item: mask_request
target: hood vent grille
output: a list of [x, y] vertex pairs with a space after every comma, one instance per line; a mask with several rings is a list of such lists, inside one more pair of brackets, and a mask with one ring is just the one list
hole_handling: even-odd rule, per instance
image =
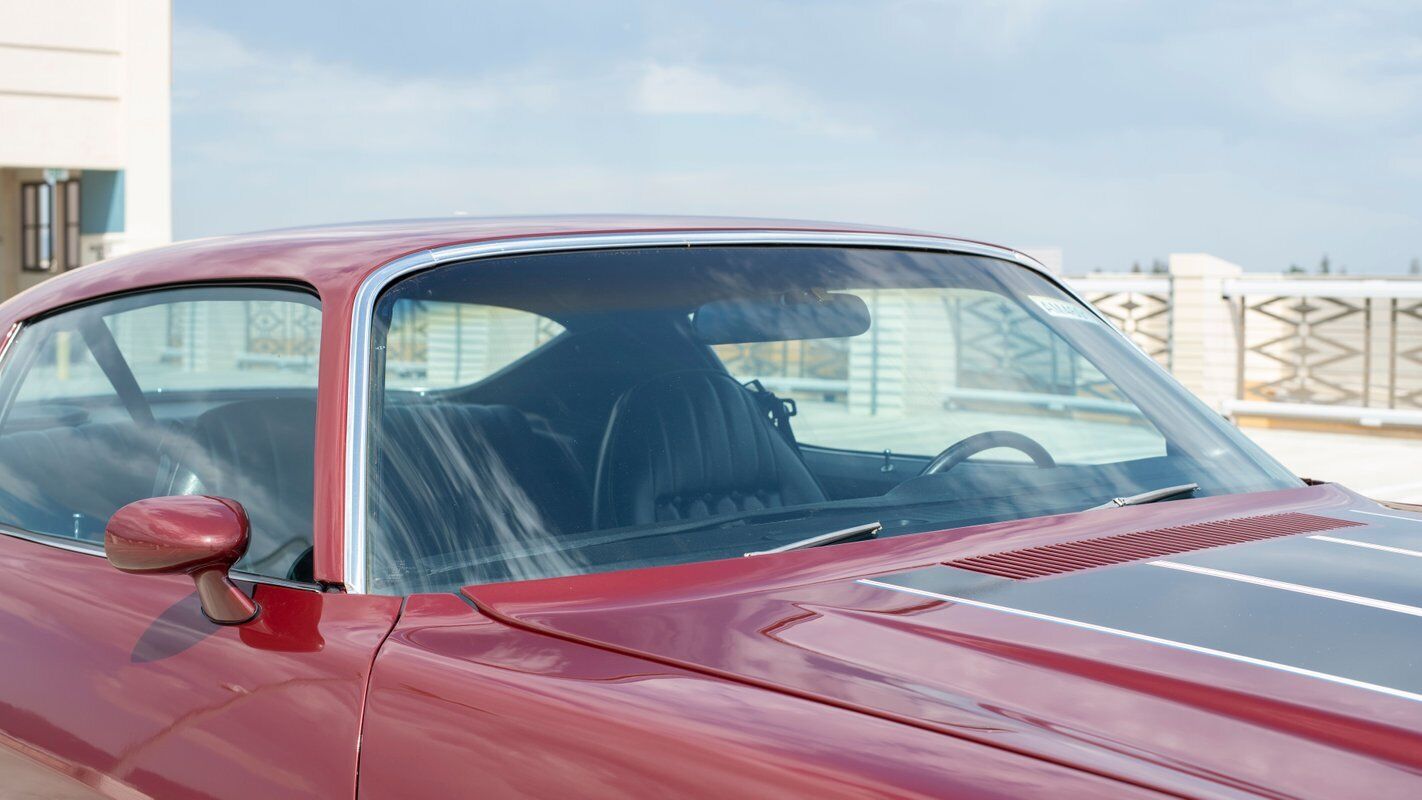
[[1022, 549], [944, 562], [947, 566], [1010, 579], [1030, 579], [1240, 543], [1364, 525], [1358, 522], [1300, 513], [1277, 514], [1233, 519], [1129, 533]]

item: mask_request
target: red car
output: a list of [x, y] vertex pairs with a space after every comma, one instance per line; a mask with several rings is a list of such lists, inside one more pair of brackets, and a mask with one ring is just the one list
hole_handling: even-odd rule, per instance
[[415, 222], [306, 229], [193, 241], [60, 275], [0, 307], [0, 795], [127, 798], [700, 797], [1422, 797], [1422, 514], [1295, 478], [1202, 405], [1033, 260], [1006, 248], [918, 233], [770, 221], [593, 217]]

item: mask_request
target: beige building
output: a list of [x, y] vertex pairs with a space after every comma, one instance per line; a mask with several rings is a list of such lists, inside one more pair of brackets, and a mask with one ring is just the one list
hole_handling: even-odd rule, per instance
[[166, 243], [171, 239], [170, 95], [171, 87], [171, 0], [0, 0], [0, 295], [8, 297], [57, 273], [113, 255]]

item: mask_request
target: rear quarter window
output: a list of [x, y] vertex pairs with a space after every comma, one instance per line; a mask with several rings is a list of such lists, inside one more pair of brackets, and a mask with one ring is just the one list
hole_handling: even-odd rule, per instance
[[526, 311], [468, 303], [401, 299], [393, 304], [387, 338], [385, 367], [387, 388], [414, 390], [451, 388], [481, 381], [545, 344], [563, 332], [564, 328], [553, 320]]

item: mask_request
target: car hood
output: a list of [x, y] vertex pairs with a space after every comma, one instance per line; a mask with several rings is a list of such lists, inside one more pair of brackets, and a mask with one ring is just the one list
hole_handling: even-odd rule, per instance
[[1332, 484], [1268, 493], [1206, 498], [1019, 521], [736, 560], [560, 579], [470, 587], [463, 590], [480, 609], [504, 622], [1075, 766], [1166, 791], [1192, 795], [1252, 794], [1295, 797], [1415, 796], [1422, 791], [1422, 515], [1378, 505]]

